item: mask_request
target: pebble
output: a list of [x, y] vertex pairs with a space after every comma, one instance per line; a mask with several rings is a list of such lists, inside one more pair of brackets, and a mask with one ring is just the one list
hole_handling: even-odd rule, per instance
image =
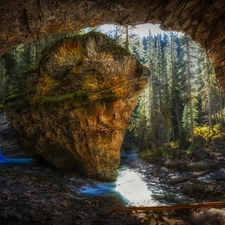
[[67, 208], [68, 207], [68, 203], [65, 201], [64, 201], [60, 203], [62, 206]]

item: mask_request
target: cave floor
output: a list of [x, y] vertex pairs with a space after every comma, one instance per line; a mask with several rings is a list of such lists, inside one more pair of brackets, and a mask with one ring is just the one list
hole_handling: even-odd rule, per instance
[[164, 224], [196, 224], [215, 224], [219, 225], [225, 224], [225, 209], [191, 209], [168, 211], [153, 211], [135, 210], [128, 212], [119, 209], [115, 210], [113, 209], [124, 207], [124, 201], [115, 197], [96, 197], [84, 196], [80, 194], [78, 188], [74, 187], [72, 188], [70, 184], [71, 177], [79, 176], [79, 174], [73, 173], [59, 173], [51, 168], [43, 167], [39, 167], [32, 165], [17, 166], [0, 166], [0, 188], [1, 192], [0, 199], [0, 224], [15, 225], [19, 224], [23, 225], [30, 224], [46, 224], [51, 225], [61, 224], [65, 225], [70, 224], [130, 224], [153, 224], [157, 225]]

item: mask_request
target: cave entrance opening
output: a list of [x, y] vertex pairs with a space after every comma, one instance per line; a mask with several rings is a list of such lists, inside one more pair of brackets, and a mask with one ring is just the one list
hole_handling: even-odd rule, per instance
[[[126, 47], [133, 51], [142, 63], [152, 68], [152, 75], [145, 90], [138, 103], [138, 105], [133, 113], [135, 120], [132, 121], [133, 129], [136, 133], [135, 135], [142, 133], [138, 143], [144, 145], [140, 148], [153, 149], [154, 153], [158, 143], [161, 143], [160, 138], [167, 142], [168, 142], [171, 136], [173, 141], [180, 132], [182, 120], [176, 122], [175, 128], [171, 126], [171, 121], [169, 121], [168, 117], [181, 118], [182, 117], [187, 119], [186, 130], [189, 130], [191, 125], [187, 118], [190, 113], [190, 105], [184, 104], [182, 106], [183, 114], [177, 111], [171, 116], [169, 114], [172, 108], [177, 110], [178, 102], [173, 102], [173, 100], [180, 96], [176, 95], [174, 99], [171, 100], [173, 94], [177, 94], [177, 90], [182, 87], [171, 87], [175, 84], [188, 82], [188, 75], [183, 70], [183, 74], [185, 74], [186, 80], [182, 80], [181, 71], [184, 63], [181, 59], [185, 54], [185, 43], [191, 45], [191, 40], [186, 36], [182, 39], [180, 34], [173, 32], [153, 35], [153, 32], [147, 32], [145, 37], [140, 35], [140, 31], [135, 35], [131, 35], [132, 38], [127, 38], [126, 34], [130, 32], [129, 30], [130, 26], [124, 26], [126, 27], [116, 29], [114, 33], [110, 32], [106, 33], [112, 38], [117, 39]], [[32, 42], [25, 46], [19, 46], [21, 56], [15, 49], [4, 57], [9, 62], [14, 62], [14, 66], [10, 66], [4, 70], [9, 70], [7, 74], [13, 74], [15, 79], [10, 80], [17, 84], [21, 81], [17, 78], [21, 75], [16, 72], [21, 71], [21, 66], [33, 65], [32, 63], [37, 61], [41, 54], [41, 49], [44, 49], [45, 44], [53, 43], [62, 38], [61, 36], [52, 38], [50, 37], [46, 40], [40, 40], [36, 42]], [[153, 115], [155, 120], [155, 130], [152, 129], [153, 125], [149, 122]], [[146, 139], [150, 137], [149, 131], [154, 133], [153, 138], [145, 144]], [[73, 32], [69, 34], [64, 34], [64, 37], [72, 36], [78, 32]], [[199, 70], [197, 60], [194, 61], [196, 71]], [[156, 110], [153, 113], [151, 109], [154, 104]], [[145, 110], [145, 115], [141, 118], [139, 113], [143, 113]], [[180, 77], [176, 80], [175, 73], [179, 74]], [[12, 60], [13, 56], [19, 61], [17, 62]], [[188, 89], [187, 89], [184, 95], [188, 96]], [[200, 59], [205, 61], [206, 55]], [[157, 96], [157, 100], [156, 100], [151, 96]], [[179, 54], [178, 58], [174, 57]], [[139, 123], [139, 127], [135, 127]], [[129, 137], [129, 132], [126, 133]], [[156, 130], [158, 126], [160, 129]]]

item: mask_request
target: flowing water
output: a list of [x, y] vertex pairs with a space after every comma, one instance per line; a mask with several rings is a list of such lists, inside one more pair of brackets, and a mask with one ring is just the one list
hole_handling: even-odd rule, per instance
[[[142, 206], [165, 205], [175, 204], [182, 203], [192, 202], [195, 200], [185, 197], [180, 190], [173, 187], [167, 184], [166, 183], [168, 172], [166, 168], [156, 164], [150, 164], [141, 159], [138, 154], [131, 154], [127, 155], [123, 155], [121, 158], [121, 162], [120, 166], [118, 170], [118, 177], [116, 182], [99, 182], [89, 179], [81, 177], [71, 175], [66, 182], [69, 188], [74, 191], [79, 193], [84, 196], [111, 197], [115, 197], [123, 200], [127, 206]], [[30, 164], [35, 167], [36, 165], [32, 159], [20, 158], [5, 158], [0, 151], [0, 164], [3, 165], [17, 165]]]
[[34, 164], [34, 163], [33, 159], [29, 158], [6, 158], [2, 153], [0, 149], [0, 164], [3, 165], [18, 164]]
[[[79, 190], [81, 194], [95, 196], [119, 196], [125, 201], [127, 206], [143, 206], [164, 205], [168, 205], [182, 203], [193, 202], [193, 199], [187, 199], [187, 196], [184, 196], [180, 190], [173, 187], [165, 183], [166, 179], [163, 175], [166, 171], [165, 172], [166, 168], [158, 165], [150, 164], [146, 163], [144, 160], [140, 159], [138, 154], [131, 154], [122, 156], [121, 164], [118, 170], [118, 177], [116, 182], [109, 183], [97, 182], [92, 180], [80, 181], [81, 183]], [[72, 179], [72, 181], [77, 182], [76, 178]]]

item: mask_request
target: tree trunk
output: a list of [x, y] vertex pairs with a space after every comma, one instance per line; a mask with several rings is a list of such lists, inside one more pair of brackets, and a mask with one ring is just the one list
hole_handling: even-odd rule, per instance
[[128, 25], [126, 25], [125, 28], [125, 36], [126, 34], [125, 39], [126, 37], [125, 42], [125, 49], [129, 50], [129, 38]]
[[191, 86], [191, 82], [190, 81], [191, 77], [190, 62], [191, 64], [190, 57], [190, 39], [187, 35], [186, 38], [186, 42], [187, 58], [187, 69], [188, 85], [188, 95], [189, 99], [190, 115], [190, 131], [192, 140], [192, 144], [194, 144], [194, 127], [193, 123], [194, 123], [193, 119], [193, 115], [192, 100]]
[[[177, 121], [178, 129], [178, 134], [181, 136], [182, 133], [181, 124], [179, 113], [178, 103], [177, 100], [178, 100], [176, 94], [177, 96], [175, 88], [176, 86], [175, 71], [175, 67], [174, 50], [174, 41], [172, 32], [170, 32], [171, 44], [170, 50], [171, 58], [171, 65], [172, 81], [172, 85], [173, 99], [175, 107], [176, 121]], [[177, 138], [176, 136], [175, 138]]]

